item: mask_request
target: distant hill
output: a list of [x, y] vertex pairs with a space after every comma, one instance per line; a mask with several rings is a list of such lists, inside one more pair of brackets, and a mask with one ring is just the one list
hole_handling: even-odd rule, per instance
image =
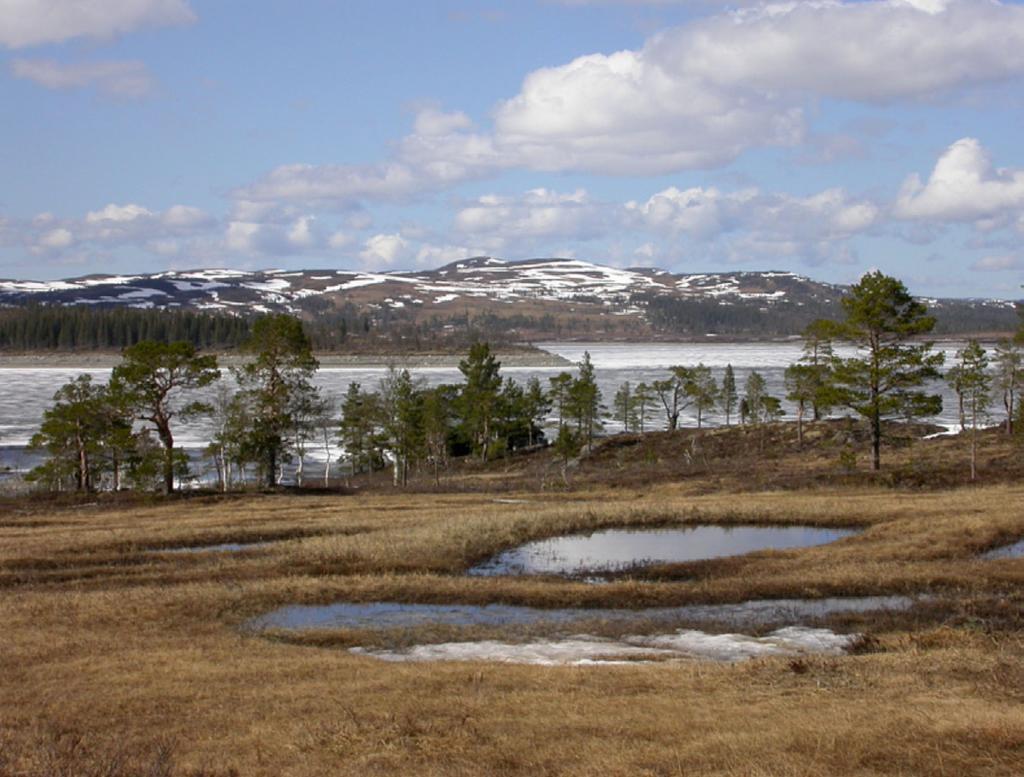
[[[619, 269], [572, 259], [535, 259], [511, 262], [491, 257], [474, 257], [432, 270], [383, 273], [335, 270], [257, 271], [206, 269], [138, 275], [93, 275], [58, 281], [0, 281], [0, 305], [7, 307], [62, 305], [235, 314], [287, 311], [304, 316], [324, 348], [385, 341], [417, 345], [460, 342], [479, 336], [504, 343], [557, 338], [595, 339], [674, 338], [714, 335], [743, 338], [794, 335], [816, 317], [841, 317], [839, 302], [847, 288], [817, 281], [789, 272], [742, 272], [675, 274], [652, 268]], [[929, 298], [927, 302], [939, 320], [939, 334], [1009, 332], [1019, 324], [1014, 301]]]

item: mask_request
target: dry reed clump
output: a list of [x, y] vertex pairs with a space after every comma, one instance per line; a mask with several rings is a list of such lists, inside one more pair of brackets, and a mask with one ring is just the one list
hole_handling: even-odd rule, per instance
[[[686, 483], [636, 491], [614, 489], [586, 495], [515, 494], [503, 503], [481, 494], [407, 495], [369, 494], [343, 497], [257, 496], [238, 500], [37, 511], [0, 527], [0, 775], [384, 775], [754, 775], [1018, 775], [1024, 755], [1022, 605], [1024, 561], [979, 561], [979, 551], [1024, 535], [1024, 488], [1011, 485], [932, 493], [849, 490], [692, 496]], [[283, 604], [388, 601], [628, 608], [799, 596], [909, 593], [934, 596], [910, 613], [846, 613], [823, 621], [835, 629], [868, 633], [856, 656], [772, 658], [731, 665], [681, 662], [615, 667], [543, 667], [472, 664], [394, 665], [350, 654], [341, 648], [489, 636], [512, 639], [546, 635], [545, 629], [422, 629], [278, 634], [274, 640], [240, 629], [247, 619]], [[828, 546], [637, 570], [601, 586], [554, 578], [466, 578], [468, 565], [525, 540], [596, 528], [706, 522], [865, 527], [863, 532]], [[148, 548], [258, 537], [278, 538], [257, 551], [240, 554], [152, 554]], [[592, 633], [615, 635], [616, 626], [592, 623]]]

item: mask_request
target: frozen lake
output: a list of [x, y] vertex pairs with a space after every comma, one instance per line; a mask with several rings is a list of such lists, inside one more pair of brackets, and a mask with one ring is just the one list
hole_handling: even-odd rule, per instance
[[[756, 369], [766, 378], [771, 395], [784, 396], [783, 372], [802, 355], [800, 341], [767, 343], [567, 343], [559, 342], [537, 343], [539, 347], [576, 363], [587, 351], [591, 354], [605, 405], [610, 407], [617, 388], [627, 380], [633, 385], [666, 377], [668, 368], [674, 365], [693, 366], [701, 362], [712, 368], [715, 378], [720, 381], [726, 364], [733, 365], [740, 393], [747, 374]], [[38, 428], [44, 410], [51, 404], [54, 391], [79, 374], [87, 371], [100, 383], [109, 379], [110, 369], [83, 368], [5, 367], [0, 356], [0, 465], [20, 467], [25, 461], [21, 449]], [[385, 373], [384, 368], [330, 367], [318, 371], [316, 383], [337, 405], [351, 382], [359, 382], [364, 388], [375, 389]], [[208, 425], [201, 419], [177, 429], [175, 441], [187, 448], [204, 447], [208, 439]], [[427, 385], [461, 382], [462, 377], [457, 368], [428, 367], [409, 370]], [[546, 387], [549, 379], [567, 367], [512, 367], [502, 369], [502, 374], [522, 383], [536, 375]], [[956, 423], [956, 404], [951, 391], [943, 384], [938, 387], [945, 397], [943, 414], [933, 420], [952, 428]], [[958, 344], [943, 344], [948, 364], [952, 363]], [[680, 426], [695, 425], [695, 417], [685, 412], [680, 419]], [[705, 418], [709, 425], [720, 423], [723, 419], [713, 412]], [[619, 430], [616, 423], [609, 421], [605, 425], [610, 433]], [[788, 417], [793, 418], [793, 406], [783, 403]], [[663, 426], [663, 419], [658, 418], [653, 422], [655, 429]], [[314, 450], [309, 457], [315, 460], [323, 455]]]

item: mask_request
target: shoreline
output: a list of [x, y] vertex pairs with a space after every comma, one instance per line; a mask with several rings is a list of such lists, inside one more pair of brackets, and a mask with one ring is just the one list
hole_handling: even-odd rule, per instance
[[[464, 353], [427, 353], [398, 354], [344, 353], [315, 353], [322, 369], [385, 369], [392, 365], [411, 369], [424, 368], [457, 368], [460, 361], [466, 357]], [[109, 369], [121, 363], [121, 354], [112, 352], [37, 352], [33, 353], [0, 353], [0, 370], [33, 368], [68, 369], [78, 368]], [[789, 344], [801, 341], [800, 335], [794, 335], [760, 338], [741, 338], [709, 335], [701, 337], [672, 339], [650, 338], [643, 340], [618, 340], [565, 339], [556, 342], [568, 345], [623, 345], [640, 344], [660, 346], [671, 345], [754, 345]], [[574, 367], [576, 363], [555, 353], [533, 346], [507, 351], [495, 350], [494, 355], [504, 367]], [[999, 332], [971, 335], [940, 335], [930, 339], [938, 347], [964, 343], [973, 338], [985, 342], [994, 342], [1006, 336]], [[215, 353], [222, 368], [239, 367], [247, 358], [236, 352]]]
[[[392, 365], [411, 369], [422, 368], [457, 368], [460, 361], [466, 357], [462, 354], [316, 354], [321, 369], [342, 368], [365, 369], [384, 369]], [[122, 361], [119, 353], [77, 352], [73, 353], [44, 353], [0, 354], [0, 369], [72, 369], [76, 368], [111, 369]], [[546, 351], [530, 351], [504, 352], [498, 351], [494, 354], [504, 367], [573, 367], [573, 363], [567, 359]], [[247, 359], [239, 354], [217, 354], [219, 366], [223, 368], [237, 367]]]

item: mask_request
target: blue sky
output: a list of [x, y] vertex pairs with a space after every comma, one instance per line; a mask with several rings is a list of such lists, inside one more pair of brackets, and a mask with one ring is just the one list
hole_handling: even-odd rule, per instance
[[823, 280], [846, 282], [875, 267], [903, 278], [914, 292], [934, 296], [1024, 297], [1024, 148], [1024, 6], [983, 0], [826, 0], [780, 4], [686, 0], [521, 0], [510, 2], [127, 0], [0, 0], [0, 277], [49, 279], [98, 272], [132, 273], [195, 267], [387, 269], [429, 268], [479, 253], [513, 260], [542, 256], [570, 256], [618, 266], [659, 266], [679, 272], [787, 268]]

